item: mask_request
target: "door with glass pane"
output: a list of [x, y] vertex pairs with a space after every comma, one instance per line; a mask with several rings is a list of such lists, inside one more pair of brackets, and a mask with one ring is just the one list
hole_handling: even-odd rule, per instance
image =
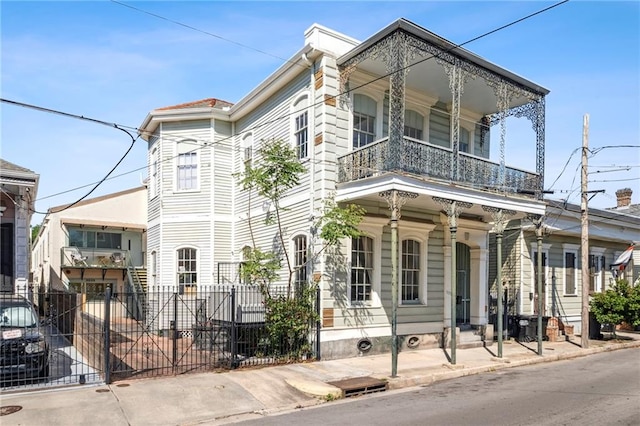
[[464, 326], [470, 324], [470, 303], [471, 299], [470, 294], [470, 250], [468, 246], [462, 243], [457, 243], [456, 252], [457, 273], [456, 280], [456, 316], [457, 324]]

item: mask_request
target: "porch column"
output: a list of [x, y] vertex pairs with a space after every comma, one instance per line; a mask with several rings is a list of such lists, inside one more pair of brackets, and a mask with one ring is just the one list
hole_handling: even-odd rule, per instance
[[537, 255], [536, 263], [537, 267], [537, 274], [536, 278], [538, 299], [537, 334], [537, 350], [539, 356], [542, 356], [542, 338], [543, 340], [542, 331], [543, 301], [542, 295], [543, 279], [542, 250], [543, 226], [544, 216], [538, 215], [529, 215], [528, 219], [532, 221], [536, 229]]
[[502, 276], [502, 241], [504, 230], [509, 220], [508, 217], [516, 214], [515, 211], [501, 209], [487, 206], [483, 206], [483, 210], [491, 213], [494, 225], [493, 230], [496, 234], [497, 252], [496, 250], [497, 260], [497, 274], [496, 278], [497, 294], [497, 326], [498, 348], [498, 358], [502, 358], [503, 342], [503, 299]]
[[451, 316], [450, 331], [450, 341], [451, 351], [450, 356], [452, 365], [456, 365], [456, 327], [457, 323], [456, 312], [456, 287], [457, 281], [456, 244], [457, 221], [462, 209], [466, 209], [471, 208], [473, 204], [467, 202], [457, 201], [433, 196], [433, 200], [443, 206], [447, 217], [450, 232], [451, 262], [450, 295]]
[[487, 267], [488, 251], [486, 247], [471, 249], [470, 282], [478, 285], [471, 285], [471, 291], [470, 295], [472, 302], [470, 306], [470, 316], [471, 324], [476, 325], [485, 325], [487, 322], [486, 310], [488, 305], [487, 300], [488, 291], [487, 286]]
[[541, 96], [535, 103], [536, 106], [535, 111], [534, 129], [536, 133], [536, 153], [537, 157], [536, 168], [536, 172], [539, 176], [538, 189], [539, 190], [538, 199], [542, 200], [544, 195], [544, 180], [545, 158], [545, 97]]
[[387, 70], [390, 75], [389, 110], [389, 145], [388, 170], [399, 170], [402, 160], [402, 149], [404, 134], [405, 98], [405, 81], [408, 70], [407, 65], [407, 58], [406, 37], [402, 32], [397, 32], [392, 36], [393, 38], [389, 45], [389, 53], [386, 59]]
[[392, 366], [391, 377], [396, 377], [397, 373], [398, 342], [397, 331], [398, 284], [398, 221], [401, 215], [401, 207], [405, 204], [407, 200], [416, 198], [418, 194], [410, 192], [394, 190], [380, 192], [378, 195], [386, 199], [390, 209], [391, 243], [391, 281], [392, 303], [392, 316], [391, 320], [392, 336]]

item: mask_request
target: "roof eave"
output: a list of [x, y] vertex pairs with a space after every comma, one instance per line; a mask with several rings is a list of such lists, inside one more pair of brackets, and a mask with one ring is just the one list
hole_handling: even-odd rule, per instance
[[235, 121], [243, 117], [247, 113], [251, 110], [247, 107], [256, 103], [259, 103], [278, 90], [290, 80], [285, 77], [305, 71], [300, 65], [303, 64], [305, 69], [309, 70], [309, 64], [305, 63], [304, 57], [312, 61], [324, 53], [311, 44], [307, 44], [298, 51], [287, 61], [274, 72], [265, 79], [260, 84], [231, 107], [230, 114], [230, 119]]
[[366, 40], [349, 52], [338, 58], [337, 63], [339, 66], [382, 40], [397, 30], [402, 30], [452, 53], [489, 71], [502, 76], [519, 84], [541, 95], [545, 96], [551, 91], [542, 86], [495, 64], [435, 34], [403, 18], [401, 18], [381, 30]]

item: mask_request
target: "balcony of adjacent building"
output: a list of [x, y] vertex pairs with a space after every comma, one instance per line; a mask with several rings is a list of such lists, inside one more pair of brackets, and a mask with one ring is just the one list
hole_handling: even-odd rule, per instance
[[131, 264], [131, 259], [129, 250], [113, 249], [87, 248], [72, 247], [63, 247], [61, 250], [61, 267], [67, 269], [127, 269]]

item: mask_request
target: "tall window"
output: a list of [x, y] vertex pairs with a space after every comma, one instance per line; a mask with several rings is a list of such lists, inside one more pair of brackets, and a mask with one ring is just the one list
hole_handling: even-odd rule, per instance
[[420, 242], [410, 239], [402, 240], [402, 259], [401, 284], [402, 304], [416, 304], [420, 302], [419, 287], [420, 289]]
[[466, 129], [465, 129], [461, 127], [459, 129], [459, 152], [471, 153], [470, 152], [470, 132]]
[[177, 178], [177, 190], [188, 190], [197, 189], [197, 152], [190, 152], [188, 153], [183, 153], [178, 155]]
[[157, 253], [155, 250], [151, 252], [151, 265], [152, 281], [151, 279], [152, 286], [156, 286], [158, 284], [157, 279], [158, 272], [157, 267], [158, 269], [157, 260]]
[[182, 140], [177, 145], [176, 174], [176, 184], [177, 190], [194, 190], [198, 188], [198, 150], [199, 146], [194, 140]]
[[604, 291], [605, 273], [606, 275], [605, 262], [605, 257], [602, 255], [590, 255], [589, 258], [590, 286], [589, 288], [590, 292], [600, 292]]
[[576, 252], [570, 251], [566, 251], [564, 257], [564, 268], [565, 272], [564, 276], [565, 280], [564, 284], [565, 286], [564, 291], [565, 295], [576, 295], [577, 286], [576, 283], [577, 278], [576, 267]]
[[150, 198], [156, 197], [159, 193], [159, 172], [160, 168], [159, 155], [159, 150], [157, 147], [152, 150], [151, 156], [150, 169], [150, 185], [149, 190]]
[[351, 302], [366, 302], [371, 300], [373, 269], [373, 239], [365, 236], [361, 236], [352, 240], [351, 273], [350, 294], [350, 298]]
[[406, 110], [405, 115], [404, 136], [420, 140], [422, 140], [423, 136], [424, 119], [422, 115], [412, 110]]
[[376, 118], [377, 104], [373, 99], [365, 95], [355, 94], [354, 99], [353, 126], [353, 148], [359, 148], [371, 143], [375, 140]]
[[296, 236], [293, 241], [294, 247], [294, 256], [295, 284], [297, 291], [305, 287], [307, 283], [307, 238], [303, 235]]
[[177, 266], [178, 284], [185, 287], [195, 286], [197, 283], [197, 258], [196, 260], [197, 250], [192, 248], [182, 248], [177, 251]]
[[251, 167], [252, 163], [253, 155], [253, 134], [249, 133], [243, 137], [242, 143], [243, 153], [243, 161], [245, 168]]
[[308, 99], [306, 95], [295, 103], [294, 108], [296, 112], [294, 115], [294, 133], [295, 147], [299, 160], [308, 157], [308, 114], [307, 110], [308, 104]]

